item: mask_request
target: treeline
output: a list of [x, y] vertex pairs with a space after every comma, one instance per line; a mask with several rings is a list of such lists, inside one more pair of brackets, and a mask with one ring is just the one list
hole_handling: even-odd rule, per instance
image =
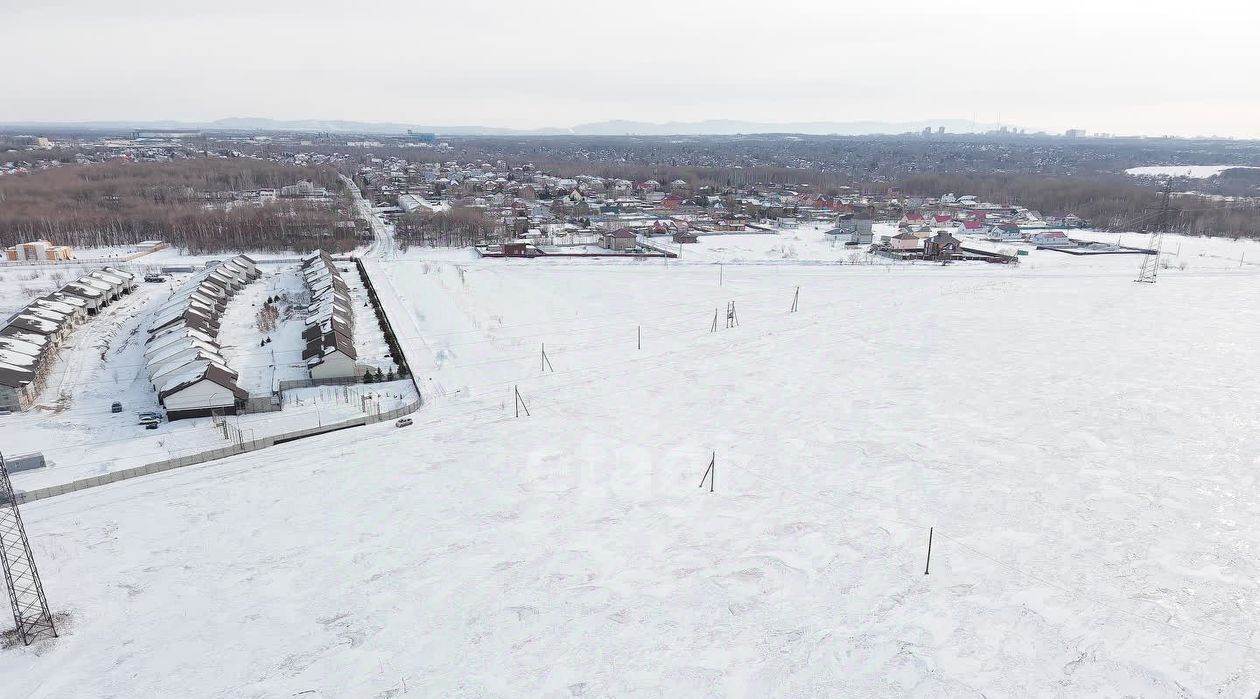
[[[1151, 186], [1140, 186], [1123, 178], [1091, 177], [1055, 177], [1021, 174], [978, 174], [944, 173], [912, 175], [898, 183], [904, 194], [939, 197], [947, 193], [976, 195], [980, 200], [1026, 207], [1047, 216], [1078, 215], [1098, 228], [1120, 230], [1148, 230], [1159, 206], [1159, 193]], [[1195, 196], [1180, 196], [1172, 203], [1176, 211], [1169, 226], [1169, 231], [1193, 235], [1210, 235], [1236, 237], [1260, 237], [1260, 209], [1255, 204], [1218, 202]]]
[[443, 212], [415, 212], [401, 216], [395, 221], [395, 240], [404, 251], [411, 245], [430, 247], [461, 247], [480, 244], [495, 240], [496, 224], [480, 209], [457, 207]]
[[[356, 242], [344, 186], [332, 168], [299, 166], [248, 159], [192, 159], [161, 163], [116, 162], [62, 167], [0, 179], [0, 244], [7, 245], [40, 238], [75, 247], [115, 246], [157, 238], [199, 254], [233, 250], [310, 250], [318, 247], [339, 251], [351, 249]], [[305, 179], [336, 193], [331, 201], [284, 199], [264, 206], [241, 193], [259, 189], [275, 189]]]
[[579, 175], [592, 175], [608, 179], [624, 179], [636, 182], [655, 180], [666, 187], [674, 180], [682, 179], [694, 190], [707, 187], [716, 192], [732, 189], [742, 189], [757, 185], [809, 185], [810, 190], [823, 194], [834, 194], [849, 182], [847, 177], [812, 169], [765, 165], [745, 167], [679, 165], [658, 165], [627, 163], [605, 163], [578, 161], [544, 161], [535, 164], [539, 170], [559, 177], [575, 177]]

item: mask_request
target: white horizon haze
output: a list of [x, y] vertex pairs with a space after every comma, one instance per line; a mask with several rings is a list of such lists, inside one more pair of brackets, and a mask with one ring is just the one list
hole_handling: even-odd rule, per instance
[[1093, 133], [1260, 138], [1260, 59], [1252, 29], [1260, 24], [1260, 4], [1251, 0], [1208, 0], [1202, 3], [1120, 0], [1044, 2], [906, 0], [893, 6], [796, 0], [775, 3], [643, 0], [637, 3], [587, 2], [520, 3], [492, 0], [476, 3], [219, 0], [211, 5], [125, 0], [107, 4], [73, 0], [34, 3], [0, 0], [0, 23], [8, 27], [7, 54], [28, 59], [1, 79], [0, 122], [173, 121], [205, 122], [234, 116], [533, 129], [606, 121], [687, 122], [721, 119], [775, 123], [959, 119], [1054, 132], [1077, 128]]

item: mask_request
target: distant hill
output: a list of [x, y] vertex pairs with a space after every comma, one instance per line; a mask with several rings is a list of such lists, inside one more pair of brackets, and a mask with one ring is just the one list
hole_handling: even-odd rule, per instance
[[714, 120], [658, 123], [618, 120], [581, 124], [568, 128], [513, 129], [474, 125], [460, 126], [438, 126], [397, 123], [307, 119], [289, 120], [249, 117], [235, 117], [202, 122], [193, 122], [166, 120], [148, 121], [26, 122], [0, 122], [0, 129], [9, 131], [26, 129], [49, 130], [90, 129], [94, 130], [127, 131], [134, 129], [174, 129], [323, 132], [390, 135], [402, 134], [409, 130], [450, 135], [719, 135], [772, 133], [781, 134], [836, 135], [892, 134], [921, 131], [925, 127], [945, 127], [946, 131], [956, 133], [990, 130], [994, 125], [955, 119], [945, 119], [899, 122], [863, 121], [839, 122], [793, 122], [785, 123]]
[[677, 122], [655, 123], [631, 121], [609, 121], [578, 125], [572, 128], [572, 133], [584, 135], [719, 135], [769, 133], [827, 135], [895, 134], [920, 131], [924, 128], [945, 127], [946, 131], [955, 133], [990, 130], [992, 125], [956, 119], [930, 120], [902, 122], [863, 121], [839, 122], [793, 122], [783, 123], [728, 120], [709, 120], [694, 122]]

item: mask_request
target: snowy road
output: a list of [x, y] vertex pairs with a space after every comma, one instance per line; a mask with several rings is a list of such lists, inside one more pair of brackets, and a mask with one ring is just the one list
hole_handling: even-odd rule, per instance
[[[423, 341], [421, 331], [415, 320], [414, 310], [398, 290], [391, 277], [382, 266], [382, 261], [397, 256], [397, 247], [394, 240], [392, 227], [386, 224], [372, 211], [371, 204], [363, 196], [351, 178], [341, 175], [351, 193], [359, 213], [369, 224], [373, 232], [374, 240], [373, 244], [361, 259], [377, 293], [378, 301], [400, 341], [400, 347], [408, 366], [413, 367], [420, 365], [417, 348]], [[428, 400], [433, 395], [429, 386], [416, 381], [416, 386], [424, 400]]]

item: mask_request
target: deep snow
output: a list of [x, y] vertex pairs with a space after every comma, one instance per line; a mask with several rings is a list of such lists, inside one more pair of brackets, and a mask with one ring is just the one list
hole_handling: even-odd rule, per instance
[[[1260, 670], [1260, 541], [1255, 474], [1260, 452], [1257, 274], [1213, 246], [1211, 254], [1164, 271], [1156, 285], [1136, 285], [1137, 256], [1081, 258], [1037, 250], [1018, 268], [983, 265], [860, 267], [809, 264], [486, 260], [417, 253], [379, 261], [409, 359], [430, 400], [411, 427], [375, 426], [31, 504], [23, 509], [52, 605], [69, 617], [56, 644], [0, 651], [0, 673], [19, 696], [472, 696], [1251, 696]], [[740, 327], [710, 332], [713, 313], [734, 299]], [[696, 487], [713, 451], [717, 453], [716, 493]], [[519, 386], [532, 416], [513, 419], [512, 387]], [[923, 573], [928, 527], [936, 527], [931, 576]], [[544, 342], [555, 372], [538, 367]], [[800, 312], [787, 312], [800, 285]]]

